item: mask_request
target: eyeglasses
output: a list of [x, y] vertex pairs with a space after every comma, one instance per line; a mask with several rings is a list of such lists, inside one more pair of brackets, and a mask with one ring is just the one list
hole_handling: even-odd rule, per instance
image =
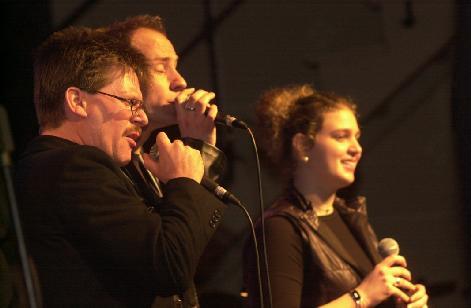
[[96, 93], [108, 96], [119, 100], [125, 103], [129, 106], [132, 113], [134, 115], [140, 110], [143, 108], [144, 103], [142, 100], [136, 99], [131, 99], [125, 98], [111, 94], [100, 91], [96, 91]]

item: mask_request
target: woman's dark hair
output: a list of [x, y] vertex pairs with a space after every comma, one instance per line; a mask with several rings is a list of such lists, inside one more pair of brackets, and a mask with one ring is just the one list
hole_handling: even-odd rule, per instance
[[356, 114], [356, 106], [351, 99], [339, 96], [333, 93], [317, 91], [310, 84], [302, 84], [300, 85], [293, 85], [271, 89], [263, 93], [259, 99], [256, 107], [257, 125], [257, 132], [261, 145], [262, 152], [279, 171], [283, 174], [291, 175], [295, 161], [292, 152], [292, 140], [294, 135], [301, 133], [309, 137], [314, 141], [316, 135], [322, 127], [325, 113], [342, 108], [347, 108], [351, 110]]

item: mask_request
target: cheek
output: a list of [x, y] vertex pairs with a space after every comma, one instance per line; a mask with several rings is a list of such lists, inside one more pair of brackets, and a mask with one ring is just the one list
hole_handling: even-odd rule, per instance
[[168, 80], [165, 76], [161, 75], [157, 75], [152, 78], [149, 84], [149, 88], [155, 90], [159, 90], [161, 91], [169, 88], [169, 84]]

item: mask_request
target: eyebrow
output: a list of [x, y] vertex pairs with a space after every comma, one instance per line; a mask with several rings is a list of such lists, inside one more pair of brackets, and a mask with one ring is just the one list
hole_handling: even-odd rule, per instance
[[[349, 128], [338, 128], [340, 129], [335, 129], [332, 131], [333, 133], [337, 132], [348, 133], [353, 132], [353, 130]], [[357, 135], [361, 135], [361, 129], [360, 129], [354, 134]]]
[[134, 94], [130, 92], [120, 92], [124, 94], [120, 95], [117, 95], [127, 99], [131, 99], [138, 100], [142, 101], [143, 99], [141, 95], [141, 99], [138, 95], [139, 94]]
[[149, 62], [169, 62], [175, 60], [173, 61], [178, 62], [179, 58], [178, 56], [174, 57], [155, 57]]

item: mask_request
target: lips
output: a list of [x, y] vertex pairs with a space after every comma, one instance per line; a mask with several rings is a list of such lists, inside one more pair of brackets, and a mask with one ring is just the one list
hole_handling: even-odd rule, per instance
[[356, 166], [358, 161], [357, 160], [353, 160], [347, 159], [349, 160], [341, 160], [342, 165], [347, 169], [353, 171], [355, 170]]
[[135, 130], [134, 130], [126, 134], [126, 139], [127, 137], [129, 143], [132, 148], [135, 148], [137, 145], [137, 140], [138, 140], [140, 136], [140, 132]]

